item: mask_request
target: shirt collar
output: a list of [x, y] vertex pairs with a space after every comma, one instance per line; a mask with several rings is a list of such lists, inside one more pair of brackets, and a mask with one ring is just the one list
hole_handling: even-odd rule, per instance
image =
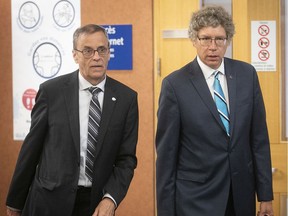
[[91, 87], [97, 87], [101, 89], [102, 91], [103, 92], [104, 92], [106, 80], [106, 75], [104, 79], [104, 80], [99, 83], [98, 85], [94, 86], [85, 79], [79, 71], [79, 77], [78, 75], [79, 79], [78, 77], [79, 81], [79, 90], [81, 91], [86, 90]]
[[222, 74], [225, 75], [224, 64], [224, 57], [222, 60], [221, 64], [217, 70], [211, 68], [202, 62], [200, 58], [199, 57], [198, 55], [197, 57], [197, 61], [204, 75], [205, 79], [207, 79], [215, 74], [212, 74], [216, 71], [218, 71]]

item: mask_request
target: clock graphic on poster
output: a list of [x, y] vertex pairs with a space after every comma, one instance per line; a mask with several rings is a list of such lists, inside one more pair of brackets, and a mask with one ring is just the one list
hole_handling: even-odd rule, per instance
[[54, 6], [53, 11], [53, 17], [55, 24], [62, 28], [68, 27], [74, 21], [75, 15], [75, 10], [73, 6], [69, 1], [65, 0], [61, 0]]
[[62, 59], [61, 54], [58, 48], [53, 43], [47, 42], [40, 44], [34, 51], [32, 60], [33, 66], [37, 74], [43, 78], [49, 79], [57, 75], [60, 70], [62, 62]]
[[39, 8], [35, 3], [31, 1], [26, 1], [28, 2], [23, 3], [21, 7], [20, 8], [18, 15], [19, 22], [21, 25], [22, 26], [27, 29], [31, 29], [35, 27], [39, 23], [40, 19], [40, 12]]

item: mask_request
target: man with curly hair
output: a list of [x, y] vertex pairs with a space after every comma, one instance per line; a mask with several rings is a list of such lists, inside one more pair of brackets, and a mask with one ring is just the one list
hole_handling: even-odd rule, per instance
[[273, 215], [272, 203], [273, 197], [270, 147], [265, 114], [265, 108], [257, 75], [253, 66], [243, 62], [224, 57], [226, 50], [232, 39], [235, 32], [232, 18], [222, 7], [210, 6], [195, 12], [192, 16], [189, 28], [189, 36], [197, 52], [197, 56], [194, 60], [183, 67], [167, 76], [163, 81], [159, 102], [158, 121], [156, 140], [157, 159], [156, 168], [157, 206], [158, 216], [247, 216], [256, 216], [255, 193], [260, 203], [260, 209], [258, 216]]

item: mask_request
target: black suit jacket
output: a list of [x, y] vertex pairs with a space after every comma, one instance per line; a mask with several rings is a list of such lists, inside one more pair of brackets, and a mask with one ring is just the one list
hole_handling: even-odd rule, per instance
[[255, 216], [255, 191], [260, 201], [268, 201], [273, 199], [270, 148], [265, 116], [265, 110], [262, 96], [256, 72], [252, 66], [243, 62], [225, 58], [225, 67], [229, 96], [231, 138], [227, 136], [204, 76], [196, 59], [182, 68], [167, 76], [163, 81], [159, 102], [158, 123], [156, 138], [157, 159], [156, 168], [157, 202], [158, 216], [197, 216], [224, 215], [228, 198], [230, 186], [232, 187], [236, 215]]
[[[36, 98], [36, 102], [31, 115], [32, 119], [30, 131], [23, 142], [7, 198], [7, 205], [19, 209], [23, 209], [22, 216], [70, 216], [72, 212], [78, 184], [80, 165], [80, 141], [79, 118], [79, 89], [78, 76], [79, 70], [70, 74], [64, 75], [41, 84]], [[136, 146], [138, 135], [138, 110], [137, 93], [114, 79], [107, 77], [105, 88], [100, 129], [94, 168], [91, 198], [91, 210], [92, 213], [106, 191], [114, 198], [118, 205], [126, 195], [130, 183], [132, 179], [137, 162], [136, 155]]]

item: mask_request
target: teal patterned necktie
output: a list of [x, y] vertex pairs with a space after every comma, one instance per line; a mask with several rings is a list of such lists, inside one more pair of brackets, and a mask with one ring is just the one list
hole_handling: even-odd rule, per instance
[[213, 88], [214, 86], [214, 100], [216, 104], [218, 112], [225, 128], [228, 136], [230, 136], [230, 131], [229, 127], [230, 123], [228, 109], [226, 101], [218, 76], [220, 72], [216, 70], [215, 74]]

